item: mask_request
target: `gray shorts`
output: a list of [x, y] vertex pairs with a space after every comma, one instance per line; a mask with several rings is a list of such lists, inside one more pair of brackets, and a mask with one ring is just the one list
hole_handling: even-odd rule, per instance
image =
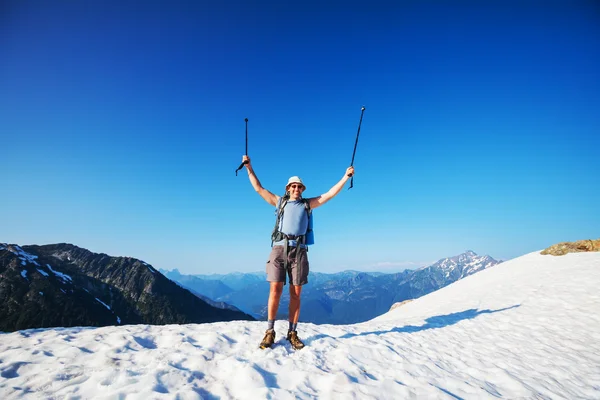
[[308, 283], [309, 265], [306, 248], [288, 247], [288, 259], [287, 272], [284, 268], [284, 246], [277, 245], [273, 247], [266, 265], [267, 281], [272, 282], [281, 282], [286, 283], [286, 271], [291, 285], [303, 285]]

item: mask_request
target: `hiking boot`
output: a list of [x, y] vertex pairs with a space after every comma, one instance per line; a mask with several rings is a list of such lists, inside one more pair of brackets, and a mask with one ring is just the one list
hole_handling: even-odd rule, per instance
[[299, 350], [303, 348], [305, 346], [303, 342], [298, 338], [297, 331], [293, 331], [289, 330], [286, 339], [290, 342], [292, 346], [295, 350]]
[[274, 329], [268, 329], [265, 333], [265, 335], [259, 347], [262, 349], [269, 348], [272, 346], [275, 340], [276, 333], [275, 333]]

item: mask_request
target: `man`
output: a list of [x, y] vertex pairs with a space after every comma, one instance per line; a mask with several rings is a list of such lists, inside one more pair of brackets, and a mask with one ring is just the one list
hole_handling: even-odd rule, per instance
[[[275, 340], [274, 324], [287, 274], [290, 280], [289, 328], [287, 338], [294, 349], [300, 350], [305, 346], [298, 337], [296, 330], [300, 311], [300, 298], [303, 285], [308, 282], [309, 265], [307, 256], [306, 239], [309, 221], [309, 214], [304, 203], [308, 203], [310, 210], [320, 207], [337, 195], [347, 181], [354, 173], [354, 169], [351, 165], [344, 175], [329, 191], [322, 195], [304, 200], [302, 194], [306, 188], [301, 179], [296, 176], [290, 178], [285, 188], [286, 192], [286, 201], [274, 238], [273, 247], [266, 267], [267, 279], [270, 283], [270, 289], [268, 303], [268, 328], [260, 345], [261, 349], [270, 348]], [[265, 201], [273, 206], [278, 207], [281, 197], [263, 188], [254, 171], [249, 157], [244, 154], [243, 159], [247, 170], [250, 182], [255, 190]]]

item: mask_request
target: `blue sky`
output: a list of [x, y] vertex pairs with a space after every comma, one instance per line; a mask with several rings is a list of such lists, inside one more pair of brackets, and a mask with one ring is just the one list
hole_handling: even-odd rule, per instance
[[468, 249], [505, 260], [563, 241], [600, 237], [600, 138], [600, 8], [593, 1], [505, 2], [454, 1], [342, 2], [153, 1], [57, 2], [3, 1], [0, 22], [0, 168], [2, 175], [0, 242], [24, 244], [72, 243], [96, 252], [139, 258], [161, 269], [177, 268], [184, 273], [216, 273], [263, 270], [269, 252], [274, 210], [253, 191], [245, 173], [234, 174], [244, 152], [245, 118], [249, 118], [249, 156], [264, 187], [281, 195], [289, 175], [300, 175], [307, 185], [306, 197], [322, 194], [340, 179], [350, 162], [362, 105], [366, 106], [355, 162], [355, 186], [315, 212], [316, 244], [310, 250], [311, 270], [325, 272], [348, 269], [389, 271], [425, 265]]

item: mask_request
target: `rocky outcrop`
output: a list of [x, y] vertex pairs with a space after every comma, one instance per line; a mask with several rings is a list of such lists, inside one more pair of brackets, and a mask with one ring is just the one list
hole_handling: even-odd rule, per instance
[[410, 300], [405, 300], [401, 302], [397, 302], [392, 305], [389, 311], [391, 311], [395, 309], [404, 305], [405, 304], [413, 301], [413, 299], [408, 299]]
[[545, 255], [552, 255], [557, 256], [564, 255], [568, 253], [585, 252], [596, 252], [600, 251], [600, 238], [595, 240], [581, 240], [573, 242], [562, 242], [551, 246], [541, 252], [540, 254]]

